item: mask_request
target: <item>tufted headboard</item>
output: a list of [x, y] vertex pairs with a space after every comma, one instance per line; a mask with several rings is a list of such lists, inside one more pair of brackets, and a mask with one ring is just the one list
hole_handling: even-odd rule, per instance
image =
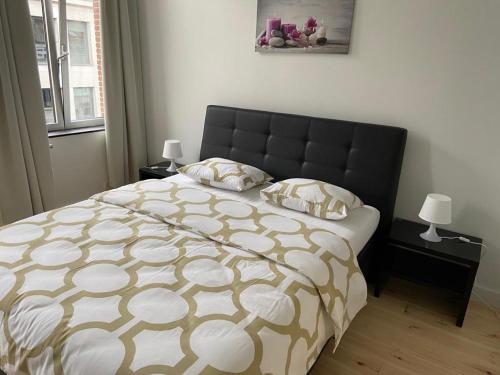
[[406, 129], [394, 127], [260, 111], [208, 105], [200, 154], [200, 160], [215, 157], [222, 157], [258, 167], [273, 176], [278, 180], [295, 177], [313, 178], [344, 187], [359, 196], [364, 202], [377, 208], [382, 213], [378, 233], [386, 233], [390, 228], [392, 221], [407, 133]]

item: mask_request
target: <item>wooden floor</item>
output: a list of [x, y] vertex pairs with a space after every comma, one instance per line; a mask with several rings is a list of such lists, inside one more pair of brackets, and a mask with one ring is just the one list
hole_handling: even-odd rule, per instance
[[444, 374], [483, 375], [500, 374], [500, 310], [492, 310], [480, 303], [474, 301], [470, 302], [463, 328], [455, 327], [455, 303], [447, 293], [415, 285], [402, 280], [391, 279], [380, 298], [369, 297], [368, 304], [355, 319], [343, 338], [335, 354], [331, 354], [331, 342], [325, 348], [321, 356], [310, 372], [311, 375], [400, 374]]

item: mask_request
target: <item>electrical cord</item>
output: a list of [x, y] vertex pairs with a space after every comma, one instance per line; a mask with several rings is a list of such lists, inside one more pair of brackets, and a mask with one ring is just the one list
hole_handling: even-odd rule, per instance
[[471, 241], [471, 240], [465, 237], [461, 236], [456, 236], [458, 237], [440, 237], [443, 239], [457, 239], [461, 242], [466, 243], [477, 245], [483, 247], [484, 247], [485, 250], [481, 251], [480, 260], [482, 260], [482, 259], [486, 253], [486, 249], [488, 249], [488, 248], [485, 244], [478, 242]]
[[467, 238], [462, 236], [457, 236], [459, 237], [442, 237], [440, 238], [447, 239], [457, 239], [461, 241], [461, 242], [473, 244], [481, 246], [485, 248], [487, 248], [487, 246], [485, 244], [478, 242], [471, 241], [471, 240]]

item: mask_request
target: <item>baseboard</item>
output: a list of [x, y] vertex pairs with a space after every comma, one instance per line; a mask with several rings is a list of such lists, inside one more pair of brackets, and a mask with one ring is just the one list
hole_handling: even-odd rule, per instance
[[485, 302], [491, 306], [496, 308], [500, 308], [500, 291], [495, 291], [491, 289], [477, 285], [475, 285], [473, 289], [471, 298], [477, 301], [481, 302]]

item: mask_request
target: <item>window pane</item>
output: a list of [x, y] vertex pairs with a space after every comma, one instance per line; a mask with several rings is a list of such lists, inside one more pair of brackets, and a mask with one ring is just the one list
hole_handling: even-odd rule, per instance
[[88, 23], [80, 21], [68, 21], [68, 39], [70, 54], [70, 58], [71, 64], [76, 65], [89, 65], [90, 63], [89, 39], [88, 32]]
[[42, 17], [34, 16], [31, 17], [35, 43], [36, 53], [38, 64], [42, 63], [46, 64], [48, 56], [47, 49], [44, 26]]
[[40, 0], [30, 0], [29, 3], [36, 52], [41, 88], [42, 88], [41, 95], [43, 100], [46, 124], [52, 124], [56, 122], [56, 116], [52, 98], [53, 98], [51, 83], [49, 74], [47, 44], [41, 2]]
[[47, 88], [42, 88], [42, 94], [44, 111], [45, 113], [46, 123], [55, 123], [55, 117], [54, 108], [51, 89]]
[[94, 89], [91, 87], [77, 87], [73, 88], [75, 108], [76, 120], [86, 120], [95, 118], [94, 105]]
[[84, 1], [80, 0], [66, 0], [66, 12], [68, 32], [68, 42], [70, 55], [69, 60], [69, 81], [71, 96], [71, 121], [90, 120], [103, 117], [102, 65], [100, 37], [100, 21], [99, 0]]

